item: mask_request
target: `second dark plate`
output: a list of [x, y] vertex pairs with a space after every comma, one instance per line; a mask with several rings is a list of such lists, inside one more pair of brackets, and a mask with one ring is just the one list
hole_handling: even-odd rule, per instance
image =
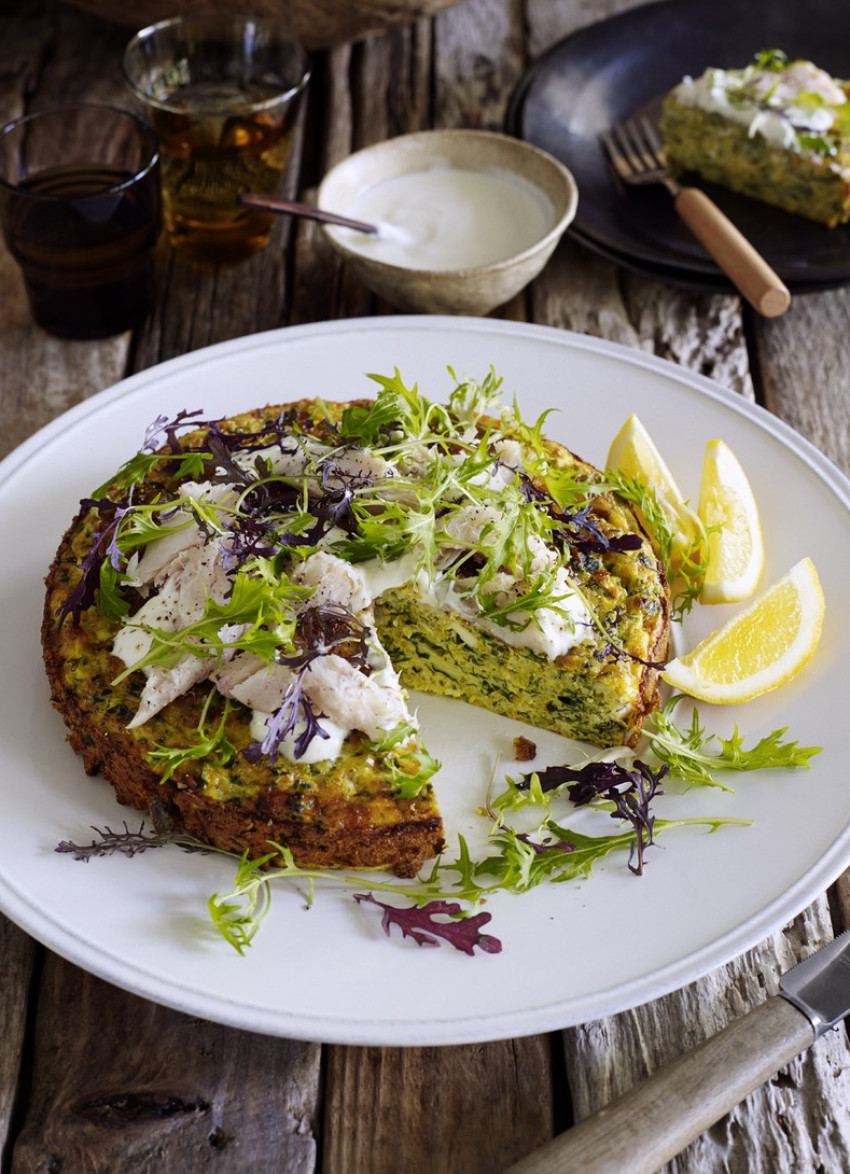
[[[512, 97], [507, 116], [508, 130], [556, 156], [573, 172], [580, 190], [579, 208], [571, 233], [580, 241], [617, 261], [688, 284], [731, 289], [722, 274], [677, 216], [664, 187], [624, 188], [614, 177], [599, 141], [599, 132], [639, 111], [650, 109], [686, 74], [697, 75], [709, 66], [742, 67], [761, 49], [780, 48], [793, 57], [806, 57], [838, 77], [850, 77], [850, 6], [835, 5], [834, 0], [753, 0], [745, 5], [738, 0], [660, 0], [583, 29], [554, 46], [531, 67]], [[711, 185], [702, 185], [786, 282], [800, 292], [850, 283], [850, 227], [828, 228]]]

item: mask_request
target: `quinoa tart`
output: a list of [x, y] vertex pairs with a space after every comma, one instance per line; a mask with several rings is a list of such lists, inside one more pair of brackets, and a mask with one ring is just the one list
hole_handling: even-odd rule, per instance
[[634, 744], [657, 701], [657, 672], [666, 655], [670, 607], [667, 581], [637, 511], [606, 486], [601, 473], [500, 404], [497, 377], [457, 382], [446, 406], [430, 403], [396, 374], [379, 378], [376, 400], [341, 403], [310, 399], [204, 423], [188, 413], [152, 424], [142, 451], [81, 505], [47, 574], [42, 640], [52, 699], [89, 774], [103, 772], [120, 801], [217, 848], [261, 858], [272, 843], [286, 847], [301, 867], [386, 868], [408, 877], [444, 847], [444, 831], [431, 780], [437, 769], [406, 693], [408, 687], [445, 695], [596, 745]]

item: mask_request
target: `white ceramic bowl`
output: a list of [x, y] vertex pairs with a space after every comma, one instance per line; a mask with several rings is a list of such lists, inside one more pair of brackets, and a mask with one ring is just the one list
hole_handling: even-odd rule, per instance
[[569, 171], [551, 155], [519, 139], [489, 131], [459, 129], [427, 131], [389, 139], [348, 156], [326, 174], [318, 190], [317, 201], [320, 209], [345, 214], [360, 195], [383, 181], [411, 173], [426, 171], [436, 164], [483, 172], [508, 172], [532, 184], [545, 196], [553, 208], [553, 222], [543, 235], [521, 251], [500, 260], [461, 269], [422, 269], [378, 259], [354, 248], [350, 230], [324, 225], [325, 237], [371, 290], [401, 310], [430, 313], [449, 313], [482, 316], [511, 299], [541, 271], [576, 213], [578, 194], [575, 180]]

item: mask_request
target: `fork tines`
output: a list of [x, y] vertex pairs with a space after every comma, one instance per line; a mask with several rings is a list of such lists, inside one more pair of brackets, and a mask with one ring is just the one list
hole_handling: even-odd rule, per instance
[[646, 116], [639, 116], [614, 126], [610, 132], [604, 130], [600, 136], [615, 169], [622, 179], [633, 182], [640, 179], [648, 181], [661, 179], [664, 175], [665, 165], [662, 146], [655, 128]]

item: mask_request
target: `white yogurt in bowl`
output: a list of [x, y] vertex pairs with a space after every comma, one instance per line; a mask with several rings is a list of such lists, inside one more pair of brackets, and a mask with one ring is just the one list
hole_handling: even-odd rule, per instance
[[497, 262], [525, 251], [545, 236], [555, 224], [555, 210], [551, 200], [536, 185], [505, 169], [473, 170], [452, 166], [446, 161], [436, 161], [430, 168], [390, 177], [366, 189], [343, 210], [347, 216], [380, 226], [376, 235], [340, 230], [349, 248], [387, 263], [423, 270], [460, 270]]
[[575, 214], [578, 197], [576, 182], [566, 167], [549, 154], [521, 140], [491, 131], [457, 129], [419, 132], [386, 140], [347, 156], [327, 173], [317, 191], [318, 208], [382, 227], [376, 235], [330, 225], [322, 227], [327, 240], [369, 289], [400, 309], [416, 312], [484, 315], [511, 299], [540, 273]]

